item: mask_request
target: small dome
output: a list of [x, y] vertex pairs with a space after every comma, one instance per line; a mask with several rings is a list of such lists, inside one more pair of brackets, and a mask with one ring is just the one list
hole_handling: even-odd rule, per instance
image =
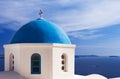
[[11, 44], [18, 43], [56, 43], [67, 44], [71, 44], [71, 42], [69, 38], [65, 32], [59, 27], [52, 23], [46, 20], [42, 19], [38, 19], [33, 21], [32, 21], [26, 24], [18, 30], [11, 41]]

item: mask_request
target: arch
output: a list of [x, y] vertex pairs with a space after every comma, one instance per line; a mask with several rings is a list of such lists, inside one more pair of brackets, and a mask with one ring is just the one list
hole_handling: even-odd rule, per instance
[[68, 59], [67, 54], [63, 53], [61, 56], [62, 61], [61, 62], [62, 66], [61, 69], [65, 72], [69, 71], [67, 69], [67, 64], [68, 66], [67, 62], [68, 64]]
[[9, 71], [14, 71], [14, 54], [11, 53], [9, 56]]
[[31, 58], [31, 74], [41, 74], [41, 58], [40, 54], [36, 53], [32, 55]]

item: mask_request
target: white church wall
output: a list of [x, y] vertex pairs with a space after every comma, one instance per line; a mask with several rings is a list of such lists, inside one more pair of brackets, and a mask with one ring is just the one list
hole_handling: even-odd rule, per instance
[[5, 61], [4, 59], [5, 62], [5, 66], [4, 64], [5, 68], [5, 71], [9, 71], [9, 53], [10, 49], [9, 49], [5, 47], [4, 53], [5, 51], [4, 56], [5, 54]]
[[[73, 79], [74, 77], [74, 60], [75, 46], [73, 45], [56, 45], [53, 49], [53, 79]], [[62, 68], [62, 58], [61, 57], [64, 53], [67, 57], [67, 61], [64, 62], [67, 63], [67, 71], [62, 70], [61, 66]]]
[[[33, 44], [29, 43], [31, 44], [15, 44], [7, 45], [3, 46], [5, 47], [5, 70], [8, 71], [9, 71], [9, 57], [10, 53], [13, 53], [14, 55], [14, 59], [15, 57], [14, 61], [15, 71], [17, 72], [24, 77], [31, 79], [64, 79], [62, 78], [67, 79], [73, 79], [74, 75], [74, 51], [75, 47], [74, 45], [58, 44]], [[41, 74], [31, 74], [31, 56], [35, 53], [37, 53], [41, 55]], [[62, 62], [62, 57], [61, 59], [62, 54], [65, 54], [67, 57], [67, 72], [65, 72], [61, 69], [62, 65], [61, 60]]]
[[[21, 44], [20, 49], [21, 53], [20, 54], [21, 60], [20, 58], [21, 62], [20, 61], [21, 65], [21, 68], [20, 66], [21, 72], [20, 73], [21, 75], [30, 79], [53, 79], [51, 78], [52, 72], [51, 74], [52, 69], [51, 71], [52, 67], [52, 63], [51, 65], [52, 59], [52, 46], [48, 44], [43, 44], [45, 45], [41, 44]], [[41, 74], [31, 74], [31, 56], [35, 53], [39, 53], [41, 56]]]
[[20, 72], [20, 65], [19, 61], [20, 63], [20, 58], [19, 54], [20, 54], [19, 46], [17, 45], [4, 45], [5, 51], [5, 71], [10, 71], [10, 55], [13, 54], [14, 58], [14, 71], [18, 72], [19, 70]]

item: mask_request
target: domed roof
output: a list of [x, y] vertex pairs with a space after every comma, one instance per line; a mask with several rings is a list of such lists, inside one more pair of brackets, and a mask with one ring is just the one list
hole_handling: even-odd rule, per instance
[[11, 44], [18, 43], [58, 43], [67, 44], [71, 44], [71, 42], [69, 38], [65, 32], [59, 27], [52, 23], [44, 19], [39, 19], [32, 21], [26, 24], [18, 30], [11, 41]]

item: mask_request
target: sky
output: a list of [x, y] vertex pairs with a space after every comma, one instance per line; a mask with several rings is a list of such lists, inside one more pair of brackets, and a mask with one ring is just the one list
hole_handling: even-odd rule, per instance
[[75, 1], [67, 0], [0, 0], [0, 47], [0, 52], [3, 53], [3, 45], [5, 44], [9, 44], [10, 41], [17, 30], [25, 24], [28, 23], [28, 22], [36, 19], [39, 18], [39, 15], [38, 15], [40, 8], [43, 12], [43, 18], [44, 18], [53, 22], [62, 28], [67, 33], [71, 40], [73, 44], [76, 44], [76, 55], [98, 55], [102, 56], [115, 55], [120, 56], [120, 9], [120, 0], [73, 0]]

